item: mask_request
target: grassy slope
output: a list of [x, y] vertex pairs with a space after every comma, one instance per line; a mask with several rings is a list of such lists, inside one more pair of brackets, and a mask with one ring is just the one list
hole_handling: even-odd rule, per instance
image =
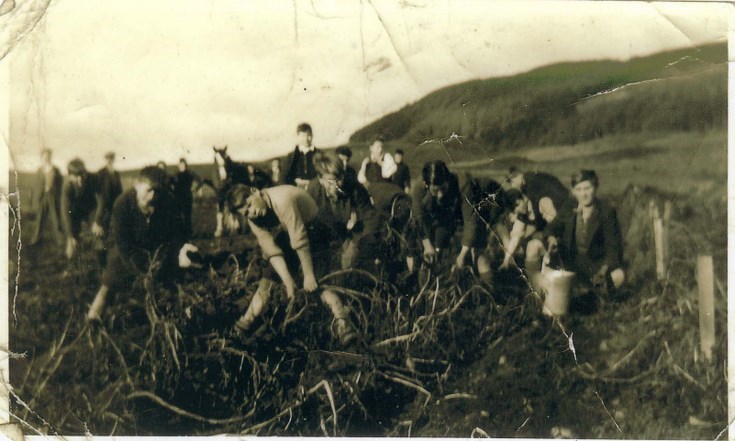
[[[472, 81], [444, 88], [426, 96], [422, 99], [376, 121], [353, 134], [352, 142], [367, 142], [380, 133], [390, 139], [416, 144], [425, 140], [457, 133], [467, 140], [478, 142], [491, 149], [576, 142], [606, 135], [645, 130], [700, 129], [724, 127], [726, 116], [726, 45], [714, 45], [662, 53], [625, 62], [603, 61], [556, 64], [515, 76]], [[600, 93], [617, 89], [621, 86], [641, 82], [606, 95], [592, 97]]]

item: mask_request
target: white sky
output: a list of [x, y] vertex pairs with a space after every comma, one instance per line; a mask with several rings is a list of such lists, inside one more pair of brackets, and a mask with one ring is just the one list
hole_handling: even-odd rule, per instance
[[54, 149], [54, 162], [61, 167], [74, 156], [80, 156], [92, 170], [102, 166], [104, 151], [117, 150], [121, 169], [138, 167], [161, 159], [173, 164], [183, 153], [192, 162], [212, 162], [211, 146], [226, 144], [235, 160], [258, 160], [285, 153], [293, 148], [296, 125], [304, 121], [313, 124], [315, 145], [332, 146], [345, 142], [356, 129], [443, 86], [472, 79], [513, 74], [555, 62], [606, 58], [625, 59], [664, 50], [726, 39], [730, 7], [720, 4], [605, 2], [517, 2], [396, 0], [299, 0], [259, 1], [133, 0], [106, 2], [95, 0], [56, 0], [39, 23], [2, 63], [10, 62], [10, 151], [17, 170], [35, 170], [42, 145]]

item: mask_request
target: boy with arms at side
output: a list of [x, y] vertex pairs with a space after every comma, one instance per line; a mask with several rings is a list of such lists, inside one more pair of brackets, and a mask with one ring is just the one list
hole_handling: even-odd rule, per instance
[[312, 144], [313, 134], [311, 126], [306, 123], [302, 123], [297, 128], [297, 144], [292, 152], [287, 155], [285, 162], [283, 184], [294, 185], [300, 188], [305, 189], [311, 179], [316, 178], [316, 173], [313, 163], [313, 158], [317, 150]]

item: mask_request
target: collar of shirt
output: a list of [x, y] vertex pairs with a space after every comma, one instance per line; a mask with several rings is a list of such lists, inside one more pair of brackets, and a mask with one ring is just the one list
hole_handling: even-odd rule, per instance
[[300, 146], [302, 145], [297, 145], [298, 148], [301, 153], [305, 154], [309, 152], [313, 152], [315, 149], [316, 148], [312, 145], [308, 147]]
[[581, 215], [583, 220], [586, 222], [588, 221], [591, 215], [594, 210], [594, 205], [589, 205], [591, 206], [583, 207], [578, 207], [577, 211], [578, 215]]

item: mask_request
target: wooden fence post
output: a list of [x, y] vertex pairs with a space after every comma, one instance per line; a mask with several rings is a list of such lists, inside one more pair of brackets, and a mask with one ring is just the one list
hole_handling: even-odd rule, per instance
[[707, 255], [705, 256], [701, 255], [697, 257], [697, 282], [698, 286], [699, 302], [700, 345], [702, 352], [707, 360], [712, 360], [712, 351], [715, 345], [714, 296], [714, 292], [712, 256]]
[[[657, 280], [663, 280], [666, 276], [666, 252], [668, 247], [666, 243], [666, 239], [667, 233], [665, 233], [664, 221], [661, 217], [658, 206], [653, 199], [649, 204], [649, 210], [651, 215], [655, 248], [656, 270]], [[669, 206], [669, 217], [670, 215], [670, 204]], [[668, 227], [668, 220], [666, 223]]]
[[664, 278], [668, 274], [668, 270], [670, 262], [670, 234], [669, 236], [672, 205], [671, 201], [667, 200], [664, 205], [662, 228], [663, 257]]

